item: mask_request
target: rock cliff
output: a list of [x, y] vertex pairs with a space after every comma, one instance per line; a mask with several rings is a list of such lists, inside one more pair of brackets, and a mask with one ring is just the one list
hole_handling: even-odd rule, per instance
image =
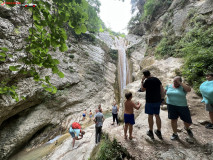
[[[17, 58], [10, 59], [10, 61], [0, 64], [0, 80], [7, 78], [11, 79], [12, 82], [18, 86], [17, 93], [21, 96], [27, 97], [25, 99], [21, 99], [18, 103], [9, 96], [3, 94], [0, 98], [0, 145], [0, 159], [5, 159], [27, 144], [33, 146], [44, 142], [60, 133], [63, 130], [67, 129], [71, 122], [81, 120], [82, 111], [85, 109], [94, 111], [100, 103], [104, 111], [109, 109], [115, 97], [114, 86], [116, 79], [116, 61], [110, 57], [110, 51], [113, 44], [113, 38], [107, 33], [101, 33], [97, 36], [86, 34], [77, 39], [70, 33], [67, 43], [69, 47], [65, 54], [58, 51], [50, 53], [52, 56], [60, 61], [59, 68], [64, 74], [65, 78], [60, 78], [56, 75], [52, 75], [51, 82], [58, 90], [57, 94], [53, 95], [46, 92], [38, 83], [34, 82], [32, 77], [28, 76], [23, 76], [18, 73], [12, 73], [9, 69], [9, 65], [14, 64], [20, 64], [18, 61], [18, 56], [26, 54], [22, 51], [15, 52], [15, 49], [22, 49], [25, 44], [24, 38], [28, 36], [28, 29], [31, 24], [31, 13], [27, 10], [18, 6], [12, 8], [0, 5], [0, 46], [9, 48], [13, 54], [18, 55]], [[48, 69], [44, 69], [39, 72], [44, 76], [52, 72]]]

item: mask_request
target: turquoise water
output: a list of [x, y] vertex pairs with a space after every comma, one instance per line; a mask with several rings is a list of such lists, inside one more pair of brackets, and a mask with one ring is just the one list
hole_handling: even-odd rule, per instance
[[103, 113], [104, 115], [105, 120], [107, 118], [112, 117], [112, 113], [110, 112], [105, 112], [107, 113]]

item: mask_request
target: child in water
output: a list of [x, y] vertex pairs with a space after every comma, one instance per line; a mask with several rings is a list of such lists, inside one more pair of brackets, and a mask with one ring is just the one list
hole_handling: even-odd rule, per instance
[[86, 108], [83, 112], [83, 116], [82, 114], [83, 118], [82, 121], [84, 121], [86, 117]]
[[90, 109], [89, 116], [91, 122], [92, 116], [92, 111]]

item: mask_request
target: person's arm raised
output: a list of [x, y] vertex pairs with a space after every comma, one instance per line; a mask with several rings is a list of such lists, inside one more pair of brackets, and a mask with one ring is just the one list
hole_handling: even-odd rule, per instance
[[190, 87], [187, 85], [181, 82], [180, 83], [180, 84], [183, 88], [185, 92], [190, 92], [191, 91], [191, 87]]
[[147, 89], [143, 87], [144, 82], [146, 78], [143, 76], [141, 83], [141, 91], [143, 92]]
[[138, 110], [139, 110], [141, 105], [138, 101], [138, 104], [136, 105], [132, 102], [134, 108]]

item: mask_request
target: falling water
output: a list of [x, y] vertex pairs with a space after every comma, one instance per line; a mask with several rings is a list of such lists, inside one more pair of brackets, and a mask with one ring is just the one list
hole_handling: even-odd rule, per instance
[[118, 61], [118, 65], [119, 71], [118, 71], [120, 83], [120, 94], [121, 92], [121, 95], [123, 90], [130, 81], [130, 72], [128, 66], [128, 62], [126, 56], [126, 47], [125, 40], [122, 38], [118, 39], [116, 39], [116, 47], [118, 51], [118, 57], [119, 55]]

